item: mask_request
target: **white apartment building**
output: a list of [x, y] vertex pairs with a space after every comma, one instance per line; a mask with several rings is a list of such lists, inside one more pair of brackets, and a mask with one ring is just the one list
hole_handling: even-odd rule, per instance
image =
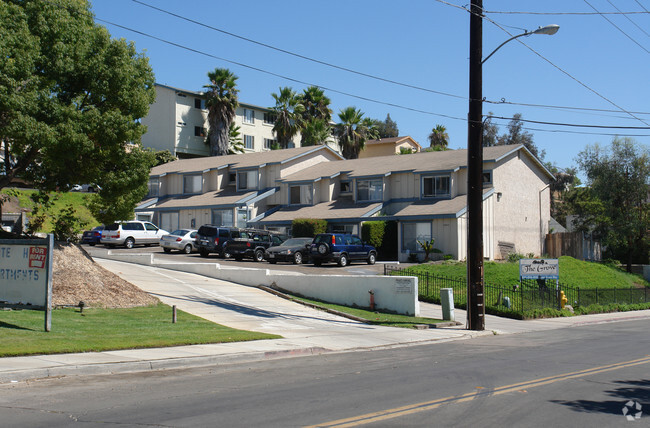
[[[181, 89], [155, 83], [156, 101], [151, 105], [148, 115], [142, 119], [142, 123], [147, 126], [147, 131], [143, 136], [141, 141], [144, 147], [160, 151], [167, 150], [180, 159], [198, 157], [210, 156], [209, 145], [205, 143], [208, 129], [207, 118], [208, 112], [205, 106], [205, 96], [203, 92], [197, 92]], [[246, 152], [260, 152], [269, 150], [274, 141], [272, 110], [240, 102], [236, 112], [235, 125], [240, 127], [240, 135]], [[289, 148], [301, 146], [299, 133], [294, 139], [294, 143], [290, 144]]]

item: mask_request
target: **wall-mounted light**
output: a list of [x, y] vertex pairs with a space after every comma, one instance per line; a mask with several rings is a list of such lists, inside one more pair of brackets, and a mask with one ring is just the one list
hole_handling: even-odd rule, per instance
[[500, 201], [502, 197], [502, 193], [501, 192], [497, 192], [497, 202], [499, 202]]

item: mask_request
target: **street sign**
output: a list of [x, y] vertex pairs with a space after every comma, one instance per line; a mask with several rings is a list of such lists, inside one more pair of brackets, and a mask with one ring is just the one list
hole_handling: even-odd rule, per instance
[[558, 259], [520, 259], [519, 267], [520, 269], [520, 278], [525, 279], [552, 279], [559, 280], [559, 263]]

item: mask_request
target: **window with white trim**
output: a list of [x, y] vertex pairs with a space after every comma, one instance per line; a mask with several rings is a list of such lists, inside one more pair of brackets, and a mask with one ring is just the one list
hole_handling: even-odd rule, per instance
[[274, 125], [276, 120], [276, 116], [275, 113], [265, 112], [263, 118], [264, 123], [270, 125]]
[[376, 179], [362, 180], [357, 180], [357, 192], [356, 201], [381, 201], [383, 198], [383, 180], [380, 178]]
[[312, 205], [313, 201], [312, 196], [312, 185], [308, 184], [309, 185], [294, 185], [289, 187], [289, 193], [290, 197], [289, 204], [292, 205]]
[[431, 198], [450, 197], [450, 176], [430, 176], [428, 177], [422, 177], [422, 189], [421, 196], [424, 198]]
[[271, 149], [273, 145], [277, 143], [277, 141], [276, 139], [272, 139], [264, 138], [264, 148], [267, 149]]
[[148, 183], [148, 196], [151, 197], [159, 196], [160, 186], [160, 181], [159, 177], [150, 177]]
[[490, 170], [488, 171], [483, 171], [482, 176], [482, 182], [484, 187], [490, 187], [492, 184], [492, 171]]
[[257, 170], [251, 170], [247, 171], [243, 171], [237, 172], [237, 190], [254, 190], [258, 188], [258, 174]]
[[212, 214], [211, 225], [231, 227], [234, 226], [233, 215], [233, 209], [213, 209]]
[[195, 175], [187, 175], [183, 176], [183, 194], [192, 194], [201, 193], [202, 189], [202, 175], [197, 174]]
[[254, 147], [254, 136], [248, 135], [244, 135], [244, 138], [245, 148], [249, 149], [253, 149]]
[[406, 222], [402, 224], [402, 251], [417, 252], [421, 252], [422, 249], [418, 242], [431, 241], [431, 222]]
[[243, 123], [254, 124], [254, 110], [250, 109], [244, 109], [243, 122]]

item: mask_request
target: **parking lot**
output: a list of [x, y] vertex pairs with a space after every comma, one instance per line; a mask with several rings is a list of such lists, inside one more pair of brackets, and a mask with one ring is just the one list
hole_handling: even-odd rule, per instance
[[[222, 265], [288, 271], [324, 275], [382, 275], [384, 268], [384, 262], [378, 262], [374, 265], [369, 265], [362, 262], [356, 262], [344, 267], [339, 267], [335, 263], [327, 264], [317, 267], [311, 264], [296, 265], [289, 263], [283, 263], [271, 264], [264, 262], [259, 263], [249, 259], [245, 259], [241, 261], [236, 261], [233, 259], [222, 259], [213, 254], [206, 258], [201, 257], [198, 253], [193, 253], [189, 255], [178, 252], [166, 253], [158, 246], [144, 247], [146, 246], [137, 246], [131, 249], [118, 247], [110, 249], [113, 253], [135, 254], [150, 253], [155, 254], [156, 258], [160, 260], [178, 261], [183, 260], [193, 263], [218, 263]], [[103, 245], [99, 244], [94, 246], [82, 245], [91, 257], [101, 257], [106, 254], [110, 250]], [[388, 264], [397, 264], [394, 262]]]

